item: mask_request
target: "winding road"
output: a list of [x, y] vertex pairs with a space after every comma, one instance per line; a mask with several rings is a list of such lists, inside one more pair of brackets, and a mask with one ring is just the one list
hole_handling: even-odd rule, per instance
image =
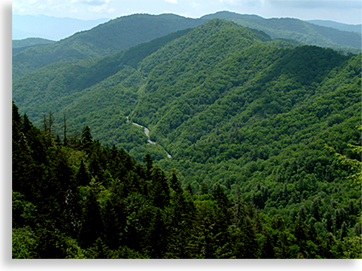
[[[150, 138], [149, 133], [149, 129], [146, 127], [134, 122], [132, 122], [132, 124], [139, 127], [144, 128], [144, 132], [148, 138], [147, 142], [153, 145], [158, 145], [162, 147], [165, 151], [167, 155], [168, 158], [172, 158], [172, 157], [165, 149], [165, 148], [155, 142], [151, 141]], [[127, 115], [126, 119], [127, 117], [127, 122], [129, 122], [129, 118]]]

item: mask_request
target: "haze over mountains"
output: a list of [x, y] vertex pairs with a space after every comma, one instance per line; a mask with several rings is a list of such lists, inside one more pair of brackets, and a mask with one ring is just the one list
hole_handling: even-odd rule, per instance
[[[110, 20], [106, 18], [95, 20], [82, 20], [71, 18], [61, 18], [42, 15], [19, 15], [13, 14], [12, 29], [13, 35], [12, 39], [17, 40], [29, 38], [42, 38], [57, 41], [68, 37], [79, 31], [89, 30], [94, 27]], [[343, 31], [357, 32], [362, 33], [361, 25], [352, 25], [340, 23], [332, 21], [322, 20], [309, 20], [306, 22], [321, 26], [329, 27]], [[242, 16], [257, 19], [262, 19], [262, 17], [255, 15], [243, 15], [235, 13], [227, 12], [224, 16], [218, 15], [217, 18], [224, 19], [229, 19], [229, 18]], [[205, 19], [213, 17], [211, 14], [200, 17]], [[57, 28], [57, 32], [53, 30]]]
[[[153, 15], [139, 14], [121, 17], [100, 25], [88, 31], [80, 32], [68, 38], [44, 47], [34, 48], [20, 52], [13, 56], [13, 78], [17, 78], [22, 75], [48, 64], [60, 61], [67, 61], [109, 55], [163, 35], [183, 29], [195, 27], [204, 23], [208, 20], [214, 18], [218, 18], [231, 20], [241, 25], [264, 31], [273, 38], [294, 39], [307, 44], [326, 47], [330, 47], [349, 52], [359, 52], [361, 47], [361, 34], [336, 30], [311, 24], [295, 19], [264, 19], [258, 16], [252, 15], [244, 15], [228, 12], [220, 12], [204, 16], [199, 19], [193, 19], [171, 14]], [[38, 56], [34, 59], [34, 55]]]
[[77, 32], [81, 31], [88, 30], [102, 23], [109, 21], [107, 18], [94, 20], [81, 20], [73, 18], [61, 18], [43, 15], [20, 15], [12, 14], [12, 39], [16, 40], [28, 38], [39, 38], [57, 41], [68, 37], [72, 35]]
[[306, 22], [308, 22], [322, 26], [334, 28], [339, 30], [344, 31], [356, 32], [361, 33], [362, 31], [362, 25], [360, 24], [354, 25], [350, 25], [336, 22], [327, 20], [309, 20]]
[[[336, 157], [325, 147], [325, 143], [352, 159], [361, 159], [349, 144], [360, 145], [361, 135], [357, 127], [361, 122], [360, 94], [361, 88], [361, 54], [346, 53], [360, 50], [361, 34], [336, 30], [293, 19], [265, 19], [255, 16], [222, 12], [195, 19], [191, 19], [171, 14], [155, 15], [140, 14], [121, 17], [58, 42], [26, 49], [13, 56], [13, 101], [37, 127], [58, 135], [57, 143], [60, 147], [63, 136], [65, 119], [70, 142], [77, 142], [84, 127], [89, 126], [96, 146], [106, 145], [124, 149], [137, 161], [145, 163], [147, 154], [166, 171], [177, 170], [183, 188], [188, 187], [195, 192], [195, 208], [216, 208], [214, 212], [227, 209], [214, 204], [208, 190], [219, 186], [231, 200], [241, 199], [252, 203], [262, 214], [263, 223], [270, 224], [270, 237], [277, 243], [289, 244], [287, 252], [271, 249], [270, 255], [288, 257], [300, 255], [312, 258], [318, 255], [326, 255], [337, 248], [319, 249], [309, 242], [308, 246], [298, 241], [317, 236], [324, 240], [329, 238], [343, 242], [344, 237], [357, 238], [361, 231], [359, 207], [361, 203], [360, 186], [351, 184], [347, 177], [354, 171], [340, 167]], [[102, 161], [100, 153], [79, 149], [74, 144], [75, 152], [69, 155], [71, 161], [79, 161], [73, 167], [80, 171], [79, 156], [83, 157], [95, 181], [112, 180], [116, 182], [116, 178]], [[285, 241], [277, 231], [285, 231], [284, 222], [296, 236]], [[307, 235], [300, 237], [296, 221], [302, 221]], [[260, 225], [258, 240], [259, 244], [267, 243]], [[99, 192], [98, 199], [106, 198], [107, 192]], [[47, 116], [53, 118], [51, 127], [47, 126]], [[280, 217], [279, 222], [270, 222], [271, 217]], [[149, 129], [149, 138], [144, 133], [143, 126]], [[42, 148], [35, 144], [36, 153]], [[19, 142], [27, 141], [19, 135]], [[134, 202], [145, 202], [137, 197]]]

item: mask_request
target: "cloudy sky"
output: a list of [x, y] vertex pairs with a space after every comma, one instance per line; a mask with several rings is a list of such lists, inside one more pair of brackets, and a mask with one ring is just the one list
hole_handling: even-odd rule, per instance
[[243, 14], [256, 14], [265, 18], [278, 17], [292, 17], [307, 20], [316, 19], [331, 20], [344, 23], [353, 24], [362, 24], [361, 13], [362, 0], [255, 0], [12, 0], [12, 9], [14, 14], [24, 15], [27, 14], [33, 15], [40, 14], [59, 17], [69, 17], [82, 19], [114, 18], [135, 13], [148, 13], [152, 14], [173, 13], [188, 17], [196, 18], [206, 14], [212, 13], [223, 10], [228, 10]]

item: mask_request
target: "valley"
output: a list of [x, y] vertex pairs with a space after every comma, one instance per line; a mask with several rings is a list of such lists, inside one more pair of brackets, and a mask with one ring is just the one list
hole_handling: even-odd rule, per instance
[[[157, 145], [157, 143], [150, 140], [149, 134], [149, 130], [148, 128], [141, 125], [137, 123], [133, 122], [131, 123], [134, 125], [140, 127], [144, 129], [144, 132], [148, 139], [147, 142], [151, 144], [152, 145]], [[168, 151], [165, 151], [168, 158], [172, 158], [172, 156], [168, 153], [166, 152]], [[129, 118], [127, 115], [127, 122], [129, 122]]]
[[[359, 33], [329, 30], [297, 20], [279, 20], [221, 12], [192, 20], [171, 14], [158, 16], [144, 15], [125, 16], [59, 42], [31, 47], [13, 56], [13, 137], [16, 210], [17, 236], [23, 236], [21, 230], [43, 239], [52, 238], [73, 248], [71, 257], [128, 258], [360, 258], [361, 210], [360, 150], [361, 142], [361, 61]], [[32, 219], [37, 216], [46, 221], [54, 221], [58, 215], [62, 219], [52, 223], [62, 231], [63, 237], [51, 235], [51, 223], [43, 233]], [[62, 202], [62, 195], [69, 189], [76, 191], [72, 208]], [[133, 26], [143, 30], [141, 40], [123, 26]], [[80, 224], [73, 232], [66, 227], [75, 216]], [[56, 207], [50, 213], [38, 204], [48, 205], [52, 201]], [[157, 32], [153, 30], [166, 22], [173, 22]], [[38, 255], [47, 255], [46, 249], [37, 247]], [[142, 23], [149, 24], [149, 28], [142, 28]], [[59, 250], [55, 255], [67, 255]]]

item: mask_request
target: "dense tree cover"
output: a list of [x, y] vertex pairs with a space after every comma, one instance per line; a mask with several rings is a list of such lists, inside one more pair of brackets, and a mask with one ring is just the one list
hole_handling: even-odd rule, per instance
[[[334, 148], [329, 146], [326, 143], [326, 148], [332, 152], [338, 158], [338, 162], [343, 166], [351, 170], [354, 174], [348, 177], [352, 180], [353, 184], [361, 185], [362, 183], [362, 171], [360, 170], [362, 167], [362, 162], [357, 159], [352, 159], [346, 156], [337, 152], [336, 152]], [[348, 144], [348, 146], [354, 154], [361, 155], [362, 151], [362, 147], [361, 145], [355, 146], [357, 145]], [[361, 125], [358, 130], [362, 129]]]
[[152, 15], [146, 14], [134, 14], [117, 18], [86, 31], [79, 32], [67, 38], [46, 46], [30, 48], [19, 53], [13, 56], [13, 79], [18, 78], [30, 72], [38, 69], [47, 65], [61, 61], [71, 61], [96, 57], [111, 55], [127, 49], [131, 47], [177, 31], [195, 27], [205, 22], [204, 20], [193, 19], [171, 14]]
[[[59, 137], [52, 132], [52, 115], [45, 116], [43, 130], [34, 127], [26, 115], [20, 115], [17, 106], [13, 103], [12, 131], [13, 147], [13, 183], [12, 252], [13, 258], [65, 258], [69, 259], [100, 258], [255, 258], [361, 258], [361, 241], [359, 235], [347, 231], [345, 217], [352, 213], [361, 214], [352, 203], [347, 210], [339, 210], [335, 212], [330, 228], [321, 233], [315, 225], [306, 220], [306, 212], [300, 211], [293, 222], [287, 224], [280, 215], [268, 216], [259, 211], [251, 201], [246, 201], [241, 198], [242, 192], [237, 188], [234, 201], [229, 199], [220, 185], [215, 185], [209, 188], [203, 183], [202, 193], [195, 194], [190, 186], [183, 190], [176, 171], [172, 170], [167, 175], [159, 166], [154, 164], [150, 155], [146, 155], [140, 165], [123, 150], [115, 147], [102, 147], [98, 141], [93, 140], [89, 126], [84, 127], [80, 136], [61, 141]], [[312, 215], [315, 220], [320, 220], [321, 208], [318, 197], [312, 204]], [[336, 225], [341, 226], [341, 230], [337, 234], [335, 230]]]
[[233, 19], [231, 20], [241, 25], [260, 30], [265, 32], [273, 38], [287, 38], [296, 39], [307, 44], [325, 47], [332, 47], [337, 48], [344, 47], [361, 48], [361, 34], [359, 33], [343, 31], [327, 27], [319, 26], [295, 19], [287, 18], [282, 18], [278, 19], [274, 18], [270, 19], [262, 19], [251, 20], [246, 19]]
[[[48, 111], [48, 103], [53, 103], [52, 108], [53, 113], [57, 113], [61, 105], [67, 107], [71, 103], [78, 103], [85, 95], [87, 99], [94, 93], [98, 93], [105, 88], [111, 88], [120, 90], [123, 97], [124, 90], [128, 88], [134, 90], [133, 93], [127, 92], [126, 97], [134, 98], [136, 94], [136, 89], [142, 81], [143, 75], [135, 70], [139, 62], [144, 58], [161, 48], [166, 44], [182, 35], [186, 34], [190, 29], [181, 31], [170, 34], [139, 45], [108, 57], [100, 58], [96, 58], [74, 62], [65, 62], [52, 64], [40, 69], [36, 72], [30, 73], [15, 81], [13, 87], [13, 95], [14, 99], [22, 108], [26, 108], [27, 115], [34, 120], [39, 120], [42, 115]], [[38, 103], [43, 100], [39, 107], [34, 107], [34, 103]], [[83, 108], [82, 115], [86, 113]], [[132, 109], [132, 103], [128, 106]]]
[[25, 38], [27, 39], [17, 40], [12, 40], [12, 48], [19, 48], [31, 46], [42, 45], [50, 44], [54, 42], [54, 41], [46, 39], [38, 38]]
[[255, 29], [254, 32], [260, 31], [258, 38], [262, 40], [262, 36], [269, 35], [274, 38], [294, 39], [310, 45], [316, 45], [324, 47], [331, 47], [346, 52], [361, 53], [361, 33], [342, 31], [327, 27], [320, 26], [296, 19], [285, 18], [279, 19], [267, 19], [257, 16], [244, 15], [228, 12], [218, 12], [218, 13], [207, 15], [197, 19], [188, 18], [172, 14], [151, 15], [147, 14], [136, 14], [120, 17], [86, 31], [79, 32], [67, 38], [46, 46], [39, 46], [25, 50], [14, 50], [13, 61], [13, 78], [16, 79], [30, 72], [55, 62], [64, 61], [70, 61], [110, 55], [137, 45], [176, 31], [199, 26], [214, 18], [229, 20], [233, 21], [241, 25]]
[[318, 25], [297, 19], [291, 18], [274, 18], [266, 19], [262, 17], [254, 15], [239, 14], [225, 11], [215, 13], [203, 16], [202, 19], [209, 19], [218, 18], [232, 21], [240, 25], [248, 27], [262, 31], [274, 38], [279, 38], [294, 39], [307, 44], [312, 45], [335, 48], [346, 52], [361, 53], [361, 33], [352, 32], [339, 30], [339, 29]]
[[53, 43], [54, 41], [46, 39], [38, 38], [25, 38], [27, 39], [17, 40], [12, 40], [12, 54], [14, 55], [28, 48], [36, 46], [47, 45]]
[[[188, 257], [250, 257], [236, 252], [249, 253], [242, 245], [234, 247], [226, 242], [250, 244], [250, 240], [244, 240], [246, 233], [237, 228], [230, 228], [235, 218], [223, 217], [226, 224], [217, 224], [214, 220], [220, 217], [215, 208], [220, 207], [210, 195], [218, 186], [231, 202], [229, 207], [233, 215], [238, 201], [251, 209], [239, 211], [249, 214], [249, 220], [242, 220], [238, 225], [267, 225], [270, 235], [266, 234], [262, 226], [249, 234], [257, 238], [254, 257], [341, 257], [349, 241], [356, 245], [361, 232], [361, 187], [353, 184], [347, 177], [357, 174], [350, 168], [341, 166], [335, 156], [325, 147], [325, 143], [344, 157], [360, 163], [361, 157], [348, 146], [361, 144], [361, 135], [356, 127], [361, 123], [360, 102], [361, 78], [361, 55], [345, 55], [332, 50], [313, 46], [304, 46], [289, 40], [272, 40], [265, 34], [221, 20], [212, 20], [202, 26], [176, 34], [174, 38], [165, 37], [139, 46], [140, 56], [136, 47], [112, 56], [76, 62], [56, 63], [14, 81], [13, 97], [21, 112], [49, 133], [59, 134], [58, 145], [64, 142], [64, 116], [67, 124], [67, 146], [79, 150], [74, 169], [83, 171], [101, 168], [92, 160], [88, 161], [89, 151], [79, 149], [79, 139], [85, 124], [92, 128], [92, 136], [100, 149], [115, 145], [116, 150], [124, 149], [141, 164], [151, 165], [150, 159], [142, 160], [148, 152], [166, 172], [176, 168], [181, 175], [176, 175], [183, 190], [195, 194], [189, 199], [198, 211], [193, 218], [204, 222], [188, 238], [183, 232], [175, 242], [185, 242], [185, 251], [177, 252]], [[154, 209], [172, 200], [171, 194], [161, 190], [157, 190], [162, 197], [157, 200], [146, 198], [152, 204], [155, 217], [150, 216], [149, 221], [157, 220], [165, 214]], [[318, 236], [324, 240], [330, 240], [323, 253], [314, 251], [320, 244], [314, 238], [310, 243], [296, 239]], [[150, 139], [159, 145], [148, 144], [142, 128], [132, 125], [133, 121], [150, 128]], [[141, 249], [138, 256], [160, 257]], [[342, 240], [350, 240], [337, 249], [333, 240]], [[38, 205], [27, 199], [25, 205], [31, 209]], [[29, 232], [26, 236], [31, 244], [36, 236]], [[115, 178], [111, 168], [104, 179]], [[102, 195], [108, 195], [109, 188], [104, 186]], [[129, 253], [135, 247], [126, 247], [123, 253]], [[212, 245], [197, 245], [206, 240]], [[165, 150], [172, 155], [172, 159], [167, 157]], [[229, 229], [219, 234], [219, 229]], [[314, 229], [308, 234], [304, 229]], [[97, 247], [104, 245], [98, 240]], [[163, 228], [167, 224], [156, 224]], [[97, 181], [94, 171], [91, 175]]]
[[328, 20], [308, 20], [307, 22], [322, 26], [334, 28], [339, 30], [344, 31], [355, 32], [362, 33], [362, 25], [360, 24], [346, 24], [332, 21]]

